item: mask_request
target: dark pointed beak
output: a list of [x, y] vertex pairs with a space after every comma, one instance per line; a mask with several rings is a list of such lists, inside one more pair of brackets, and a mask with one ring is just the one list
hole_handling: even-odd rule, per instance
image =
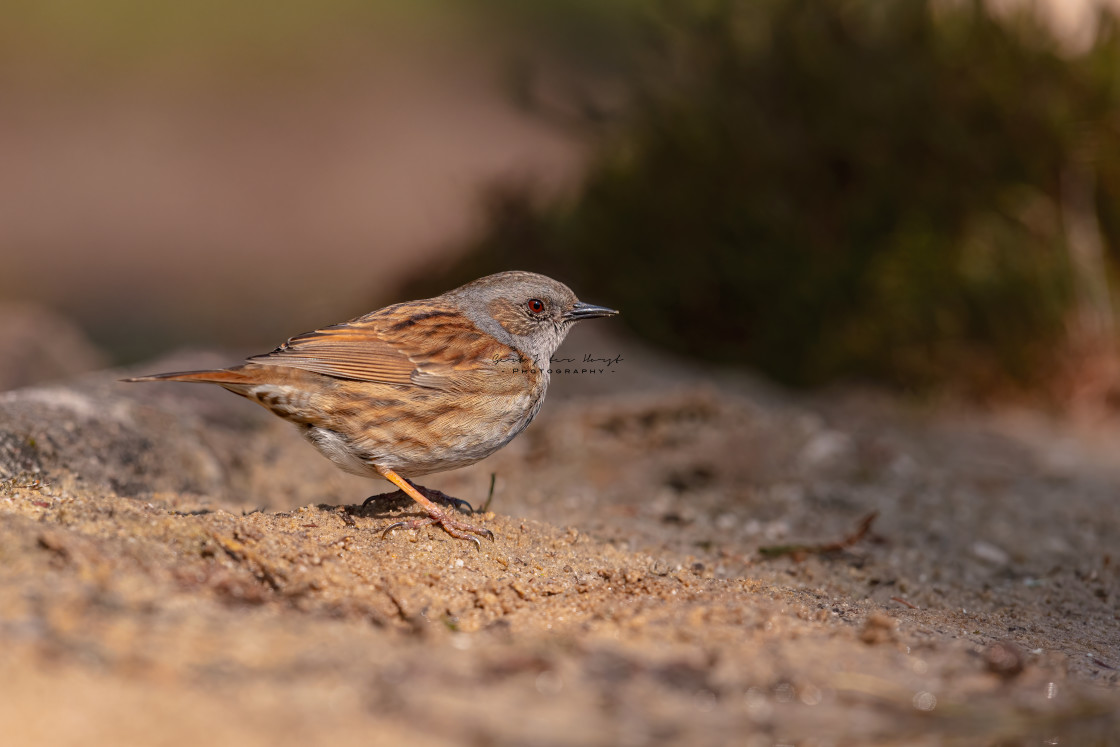
[[592, 318], [613, 316], [618, 314], [618, 311], [606, 307], [589, 304], [581, 302], [577, 302], [574, 306], [562, 315], [562, 318], [567, 321], [575, 321]]

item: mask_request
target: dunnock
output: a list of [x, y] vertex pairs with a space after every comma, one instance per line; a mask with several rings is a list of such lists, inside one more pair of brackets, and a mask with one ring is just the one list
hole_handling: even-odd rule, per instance
[[618, 314], [613, 309], [581, 303], [566, 285], [538, 274], [513, 271], [487, 276], [433, 298], [392, 305], [346, 322], [294, 337], [270, 353], [249, 358], [246, 363], [226, 369], [161, 374], [125, 379], [129, 381], [177, 381], [214, 383], [258, 403], [292, 423], [325, 456], [348, 473], [384, 477], [424, 507], [428, 517], [391, 525], [412, 528], [437, 523], [453, 536], [478, 542], [477, 535], [493, 538], [491, 531], [463, 522], [430, 500], [409, 478], [471, 465], [497, 451], [524, 429], [539, 411], [549, 384], [549, 361], [575, 321]]

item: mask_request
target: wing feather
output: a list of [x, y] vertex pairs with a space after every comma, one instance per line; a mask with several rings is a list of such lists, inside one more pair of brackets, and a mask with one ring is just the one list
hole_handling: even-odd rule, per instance
[[494, 370], [494, 362], [517, 355], [513, 349], [480, 332], [472, 321], [453, 307], [430, 300], [395, 305], [350, 321], [293, 337], [270, 353], [249, 358], [250, 363], [291, 367], [343, 379], [448, 390], [478, 388], [478, 377]]

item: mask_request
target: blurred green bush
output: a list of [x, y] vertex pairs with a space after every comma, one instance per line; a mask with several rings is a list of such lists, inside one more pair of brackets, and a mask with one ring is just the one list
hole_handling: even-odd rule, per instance
[[[1070, 179], [1089, 188], [1088, 225], [1100, 228], [1113, 258], [1120, 245], [1120, 107], [1120, 37], [1115, 19], [1102, 15], [1092, 47], [1071, 52], [1030, 13], [994, 17], [981, 3], [904, 0], [653, 0], [641, 3], [542, 3], [519, 11], [517, 3], [495, 3], [519, 22], [517, 33], [528, 42], [511, 75], [519, 100], [569, 127], [576, 120], [597, 139], [591, 169], [577, 196], [543, 205], [527, 185], [507, 185], [489, 196], [489, 228], [454, 272], [462, 279], [499, 269], [522, 268], [556, 274], [589, 299], [619, 307], [632, 330], [668, 349], [714, 361], [746, 364], [793, 385], [818, 385], [837, 380], [871, 380], [917, 391], [943, 387], [982, 393], [1044, 381], [1057, 367], [1079, 295], [1077, 265], [1072, 262], [1066, 190]], [[564, 71], [569, 117], [538, 95], [550, 72]]]

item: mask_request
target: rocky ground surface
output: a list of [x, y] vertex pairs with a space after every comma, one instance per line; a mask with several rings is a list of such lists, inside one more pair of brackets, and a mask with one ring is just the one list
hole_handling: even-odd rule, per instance
[[[0, 394], [0, 716], [7, 744], [357, 744], [710, 745], [1110, 744], [1120, 730], [1120, 476], [1108, 430], [1092, 434], [1030, 414], [950, 414], [853, 394], [795, 398], [738, 377], [710, 375], [629, 352], [613, 374], [560, 374], [539, 419], [505, 450], [473, 468], [428, 478], [424, 483], [473, 502], [496, 539], [477, 547], [430, 528], [381, 534], [386, 525], [417, 514], [410, 502], [392, 499], [361, 508], [363, 498], [390, 487], [342, 474], [266, 411], [217, 388], [176, 384], [125, 385], [111, 371]], [[146, 366], [145, 372], [236, 360], [197, 357]]]

